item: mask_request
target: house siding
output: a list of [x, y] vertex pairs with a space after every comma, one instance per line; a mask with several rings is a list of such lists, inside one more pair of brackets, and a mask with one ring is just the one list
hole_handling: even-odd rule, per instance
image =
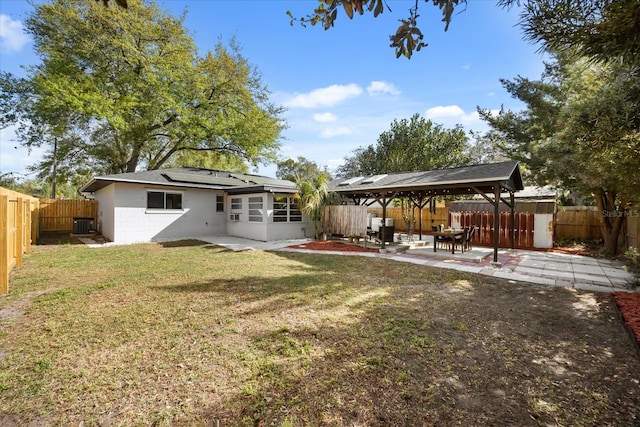
[[[223, 191], [135, 184], [131, 183], [114, 183], [94, 193], [99, 203], [99, 222], [102, 228], [102, 234], [113, 242], [121, 244], [138, 243], [180, 238], [196, 238], [208, 235], [229, 235], [262, 241], [302, 238], [313, 233], [313, 228], [304, 215], [302, 222], [273, 223], [273, 194], [265, 193], [234, 195], [227, 195]], [[173, 192], [182, 194], [182, 210], [147, 210], [147, 191], [156, 191]], [[261, 197], [263, 201], [262, 222], [249, 222], [249, 198]], [[242, 209], [238, 211], [231, 211], [231, 198], [242, 198]], [[224, 212], [216, 212], [216, 195], [224, 196]], [[238, 221], [231, 220], [231, 213], [240, 213]]]
[[99, 209], [97, 229], [105, 237], [112, 241], [115, 241], [114, 213], [115, 191], [115, 185], [110, 185], [95, 193], [95, 198], [98, 202]]
[[[146, 186], [122, 183], [115, 183], [96, 193], [96, 197], [101, 205], [112, 206], [113, 218], [113, 231], [108, 227], [105, 236], [117, 243], [133, 243], [154, 241], [166, 239], [181, 238], [225, 233], [225, 212], [216, 212], [216, 196], [223, 193], [208, 190]], [[147, 210], [147, 191], [168, 191], [182, 194], [182, 210]], [[108, 207], [104, 207], [103, 216]]]

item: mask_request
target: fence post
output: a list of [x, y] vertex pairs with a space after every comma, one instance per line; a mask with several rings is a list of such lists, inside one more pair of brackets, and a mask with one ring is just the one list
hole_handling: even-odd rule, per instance
[[31, 224], [32, 200], [28, 199], [23, 203], [25, 204], [24, 211], [25, 222], [23, 226], [24, 230], [25, 239], [24, 243], [25, 249], [25, 253], [31, 253], [32, 233], [31, 234], [32, 229]]
[[32, 243], [36, 244], [40, 236], [40, 203], [39, 199], [35, 199], [32, 201], [33, 205], [31, 216], [31, 227]]
[[24, 200], [21, 196], [17, 198], [16, 215], [16, 236], [15, 240], [16, 258], [16, 267], [18, 268], [22, 267], [22, 257], [24, 249], [24, 230], [25, 226], [24, 221]]
[[8, 251], [9, 242], [8, 233], [9, 235], [8, 214], [8, 195], [0, 195], [0, 295], [8, 293], [9, 263], [9, 249]]

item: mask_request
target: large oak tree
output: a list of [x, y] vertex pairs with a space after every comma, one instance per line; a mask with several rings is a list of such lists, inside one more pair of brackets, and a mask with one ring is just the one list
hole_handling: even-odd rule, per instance
[[177, 162], [181, 153], [211, 153], [224, 159], [227, 164], [249, 163], [254, 166], [275, 160], [281, 131], [285, 125], [281, 117], [282, 109], [269, 101], [269, 93], [258, 72], [241, 54], [233, 42], [226, 46], [220, 42], [201, 56], [183, 25], [183, 19], [172, 16], [150, 1], [128, 1], [128, 8], [108, 7], [94, 1], [72, 0], [55, 0], [36, 6], [26, 24], [27, 30], [33, 37], [40, 64], [30, 68], [24, 80], [5, 74], [1, 76], [3, 88], [11, 91], [0, 99], [3, 124], [8, 122], [19, 123], [19, 136], [27, 146], [46, 144], [57, 138], [75, 145], [65, 151], [76, 156], [59, 160], [75, 164], [88, 163], [98, 172], [131, 172], [141, 168], [154, 169]]

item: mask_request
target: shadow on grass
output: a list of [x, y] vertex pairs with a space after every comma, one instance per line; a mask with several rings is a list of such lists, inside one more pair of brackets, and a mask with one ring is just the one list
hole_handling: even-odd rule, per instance
[[211, 244], [207, 242], [201, 240], [193, 239], [187, 239], [183, 240], [174, 240], [168, 241], [158, 242], [158, 244], [165, 248], [175, 248], [190, 247], [207, 246], [211, 246]]
[[348, 257], [280, 252], [276, 255], [308, 266], [273, 279], [257, 276], [223, 279], [157, 288], [174, 292], [217, 293], [219, 302], [228, 293], [227, 307], [233, 307], [234, 321], [247, 343], [240, 363], [251, 371], [241, 391], [198, 414], [205, 421], [221, 417], [232, 424], [249, 425], [465, 425], [616, 424], [639, 419], [640, 395], [627, 392], [631, 384], [624, 381], [605, 382], [602, 378], [632, 378], [639, 362], [630, 351], [624, 330], [611, 325], [612, 304], [607, 295], [583, 293], [556, 288], [510, 283], [497, 279], [401, 264], [389, 260]]

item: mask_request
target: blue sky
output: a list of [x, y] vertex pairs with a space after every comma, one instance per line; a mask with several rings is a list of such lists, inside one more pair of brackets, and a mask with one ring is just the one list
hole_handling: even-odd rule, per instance
[[[233, 36], [242, 48], [242, 53], [260, 72], [264, 82], [272, 92], [271, 101], [287, 108], [284, 116], [289, 126], [282, 134], [280, 157], [287, 158], [301, 156], [333, 170], [358, 147], [376, 143], [378, 136], [390, 127], [391, 121], [410, 117], [417, 113], [449, 128], [460, 122], [467, 130], [485, 131], [487, 126], [476, 117], [476, 106], [496, 110], [502, 106], [517, 110], [522, 106], [502, 88], [499, 79], [520, 76], [538, 78], [543, 70], [543, 56], [537, 53], [537, 47], [523, 40], [516, 10], [507, 11], [496, 6], [494, 0], [470, 0], [465, 11], [456, 14], [446, 34], [438, 8], [421, 1], [421, 28], [429, 45], [410, 59], [396, 58], [393, 49], [389, 47], [389, 36], [398, 27], [398, 19], [406, 17], [413, 1], [387, 1], [392, 10], [375, 19], [370, 15], [356, 16], [351, 22], [344, 14], [340, 15], [334, 28], [325, 32], [320, 26], [304, 28], [297, 24], [291, 26], [286, 11], [300, 17], [312, 11], [317, 2], [309, 0], [287, 1], [251, 0], [169, 0], [158, 2], [176, 16], [187, 10], [185, 25], [193, 36], [202, 56], [219, 41], [228, 42]], [[31, 40], [22, 33], [22, 23], [32, 7], [24, 0], [1, 0], [0, 5], [0, 69], [20, 75], [24, 73], [23, 67], [35, 63]], [[37, 160], [42, 150], [35, 150], [29, 155], [14, 138], [12, 128], [0, 132], [0, 172], [25, 173], [25, 166]], [[276, 166], [261, 166], [258, 173], [275, 176]]]

